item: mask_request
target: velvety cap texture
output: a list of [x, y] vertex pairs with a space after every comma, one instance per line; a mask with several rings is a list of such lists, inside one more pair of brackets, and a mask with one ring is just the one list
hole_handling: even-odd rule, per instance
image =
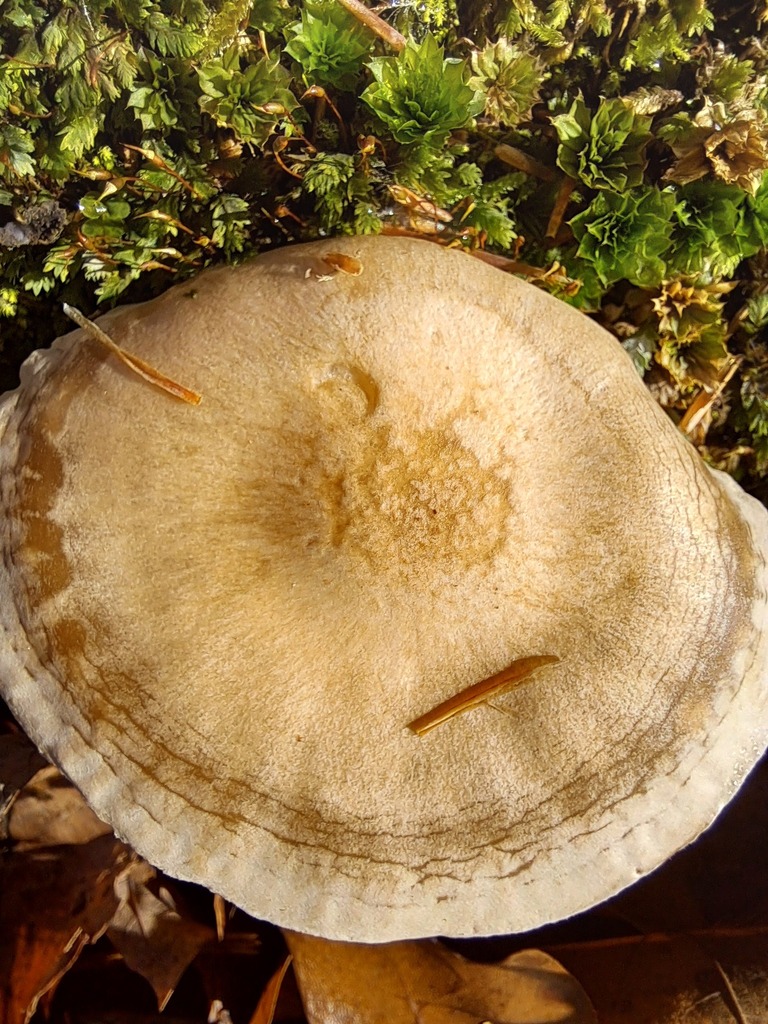
[[[0, 403], [0, 689], [23, 726], [121, 836], [161, 869], [214, 889], [252, 914], [298, 931], [367, 942], [428, 935], [480, 935], [529, 929], [599, 902], [651, 870], [708, 826], [761, 754], [768, 734], [768, 654], [765, 638], [768, 513], [729, 479], [710, 470], [651, 400], [618, 342], [583, 314], [472, 257], [413, 239], [366, 237], [284, 248], [236, 268], [213, 269], [144, 305], [119, 309], [98, 320], [116, 343], [204, 396], [199, 406], [186, 405], [139, 378], [82, 330], [27, 360], [20, 387]], [[407, 725], [447, 699], [525, 657], [557, 656], [525, 683], [418, 736]]]

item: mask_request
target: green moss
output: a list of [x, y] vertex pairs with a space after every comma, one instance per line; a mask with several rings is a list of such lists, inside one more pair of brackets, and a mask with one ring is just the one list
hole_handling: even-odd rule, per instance
[[398, 143], [437, 147], [443, 145], [452, 131], [470, 126], [473, 118], [484, 108], [484, 100], [479, 92], [467, 84], [468, 69], [463, 61], [444, 57], [443, 49], [431, 34], [427, 34], [421, 44], [409, 41], [399, 56], [374, 58], [368, 66], [375, 80], [363, 93], [361, 99], [371, 110], [377, 119]]
[[[624, 340], [640, 370], [662, 381], [679, 416], [700, 389], [718, 390], [718, 374], [738, 356], [741, 368], [723, 394], [731, 415], [713, 420], [714, 441], [745, 474], [768, 471], [767, 324], [755, 305], [768, 288], [768, 34], [764, 20], [717, 0], [656, 0], [622, 7], [599, 0], [434, 0], [400, 3], [384, 14], [408, 38], [394, 48], [332, 0], [6, 0], [0, 25], [0, 304], [2, 385], [8, 385], [20, 357], [63, 327], [58, 310], [63, 299], [85, 309], [148, 297], [212, 262], [238, 260], [268, 247], [340, 233], [394, 231], [425, 234], [528, 266], [537, 284], [598, 316]], [[662, 319], [654, 307], [664, 296], [675, 308]]]

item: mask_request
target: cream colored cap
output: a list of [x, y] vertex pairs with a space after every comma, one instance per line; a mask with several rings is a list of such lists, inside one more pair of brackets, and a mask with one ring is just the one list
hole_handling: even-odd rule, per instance
[[[285, 248], [234, 269], [214, 269], [146, 304], [109, 313], [99, 322], [119, 344], [204, 395], [199, 407], [186, 406], [138, 378], [79, 330], [29, 358], [19, 390], [4, 397], [0, 413], [3, 565], [0, 575], [0, 680], [6, 699], [32, 737], [80, 787], [94, 808], [148, 859], [169, 873], [205, 884], [260, 918], [332, 938], [374, 941], [435, 934], [471, 935], [527, 930], [595, 904], [648, 872], [707, 827], [761, 754], [768, 730], [765, 620], [768, 513], [730, 480], [709, 470], [652, 402], [618, 343], [581, 313], [479, 261], [417, 240], [366, 237]], [[406, 726], [442, 701], [524, 657], [560, 658], [522, 686], [416, 737]], [[360, 262], [362, 273], [333, 272], [321, 258], [333, 250]]]

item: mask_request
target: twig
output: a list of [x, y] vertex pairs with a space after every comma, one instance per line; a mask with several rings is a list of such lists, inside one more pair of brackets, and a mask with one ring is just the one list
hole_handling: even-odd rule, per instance
[[546, 944], [546, 951], [554, 955], [567, 951], [593, 951], [645, 944], [658, 944], [671, 943], [685, 939], [746, 939], [768, 935], [768, 925], [754, 925], [756, 926], [702, 928], [679, 932], [656, 932], [617, 936], [601, 939], [550, 944]]
[[371, 10], [360, 0], [338, 0], [338, 2], [364, 25], [386, 42], [398, 53], [406, 47], [406, 38], [399, 32]]
[[555, 172], [549, 167], [515, 147], [503, 143], [495, 146], [494, 153], [497, 158], [516, 169], [545, 181], [549, 182], [555, 180]]
[[154, 151], [138, 146], [126, 143], [123, 143], [124, 148], [133, 151], [137, 152], [152, 164], [175, 179], [197, 199], [203, 199], [201, 193], [197, 191], [194, 186], [187, 181], [158, 155]]
[[566, 176], [561, 183], [546, 230], [545, 237], [551, 239], [555, 239], [559, 230], [572, 193], [576, 183], [575, 179]]
[[727, 1007], [737, 1024], [748, 1024], [747, 1019], [742, 1010], [737, 996], [732, 984], [728, 976], [718, 961], [714, 960], [715, 967], [723, 983], [727, 997], [724, 1001]]
[[[691, 437], [710, 415], [715, 401], [719, 399], [728, 384], [741, 364], [741, 358], [733, 357], [725, 368], [715, 388], [709, 390], [702, 388], [687, 410], [679, 424], [680, 431]], [[703, 443], [709, 424], [707, 423], [699, 442]]]

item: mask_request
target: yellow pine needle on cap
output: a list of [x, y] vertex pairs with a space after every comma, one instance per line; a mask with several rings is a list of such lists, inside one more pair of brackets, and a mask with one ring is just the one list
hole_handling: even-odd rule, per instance
[[92, 321], [87, 318], [76, 308], [64, 303], [63, 308], [65, 314], [111, 352], [125, 365], [145, 380], [169, 394], [191, 405], [198, 405], [202, 398], [200, 394], [174, 381], [138, 357], [123, 350], [111, 337]]

